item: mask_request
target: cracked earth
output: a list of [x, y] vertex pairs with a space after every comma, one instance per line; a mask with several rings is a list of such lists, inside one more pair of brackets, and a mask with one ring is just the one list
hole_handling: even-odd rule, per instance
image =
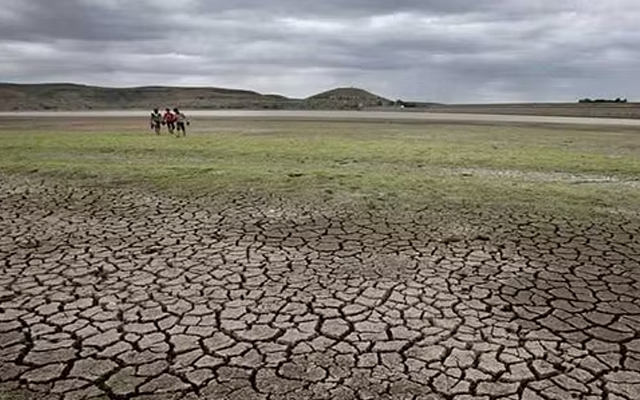
[[424, 211], [397, 214], [372, 210], [356, 212], [299, 206], [246, 196], [208, 202], [181, 200], [153, 194], [47, 185], [2, 178], [0, 184], [0, 390], [54, 399], [243, 399], [405, 399], [409, 400], [578, 399], [637, 400], [640, 396], [640, 220], [618, 216], [606, 222], [579, 222], [538, 215], [487, 215], [479, 211], [454, 221], [447, 214]]

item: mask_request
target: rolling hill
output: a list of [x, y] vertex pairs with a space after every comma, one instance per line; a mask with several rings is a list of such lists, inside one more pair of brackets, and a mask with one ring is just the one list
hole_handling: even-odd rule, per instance
[[640, 103], [533, 103], [511, 104], [445, 104], [417, 101], [393, 101], [362, 89], [351, 87], [336, 88], [302, 99], [270, 94], [262, 94], [254, 91], [211, 87], [170, 87], [154, 86], [127, 88], [113, 88], [64, 83], [26, 84], [0, 83], [0, 111], [72, 111], [95, 110], [149, 110], [153, 108], [178, 107], [191, 110], [200, 109], [248, 109], [317, 110], [386, 110], [425, 111], [441, 113], [467, 113], [587, 117], [630, 118], [640, 118]]
[[361, 108], [384, 107], [393, 106], [393, 101], [374, 94], [365, 90], [351, 87], [352, 88], [338, 88], [317, 94], [306, 99], [305, 102], [312, 108], [316, 108], [321, 109], [325, 108], [356, 109]]
[[338, 88], [312, 96], [306, 99], [293, 99], [278, 95], [267, 95], [252, 91], [220, 88], [188, 87], [165, 87], [155, 86], [128, 88], [111, 88], [62, 83], [46, 84], [18, 84], [0, 83], [0, 111], [52, 110], [107, 110], [164, 108], [176, 106], [189, 109], [353, 109], [361, 107], [367, 108], [391, 105], [391, 101], [361, 89], [351, 88]]
[[263, 95], [259, 93], [250, 91], [218, 88], [196, 88], [162, 87], [109, 88], [72, 84], [0, 84], [0, 110], [8, 111], [25, 110], [97, 110], [130, 109], [147, 109], [155, 107], [176, 106], [194, 109], [203, 108], [267, 108], [279, 105], [286, 105], [290, 100], [282, 96], [272, 95]]

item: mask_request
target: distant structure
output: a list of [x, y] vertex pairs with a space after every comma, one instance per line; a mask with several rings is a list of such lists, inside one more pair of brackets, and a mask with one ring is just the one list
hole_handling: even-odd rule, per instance
[[426, 102], [412, 101], [406, 101], [398, 99], [394, 102], [393, 106], [398, 109], [413, 108], [425, 109], [428, 108], [438, 105], [437, 103]]

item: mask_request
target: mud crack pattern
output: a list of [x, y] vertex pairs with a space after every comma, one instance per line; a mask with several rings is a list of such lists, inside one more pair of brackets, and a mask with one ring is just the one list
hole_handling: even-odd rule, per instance
[[263, 399], [453, 399], [457, 400], [524, 399], [640, 399], [640, 224], [634, 219], [587, 224], [533, 215], [469, 216], [457, 225], [441, 214], [424, 211], [391, 216], [377, 212], [322, 211], [241, 196], [207, 205], [140, 193], [136, 194], [19, 183], [5, 179], [0, 196], [0, 388], [4, 390], [23, 390], [55, 399]]

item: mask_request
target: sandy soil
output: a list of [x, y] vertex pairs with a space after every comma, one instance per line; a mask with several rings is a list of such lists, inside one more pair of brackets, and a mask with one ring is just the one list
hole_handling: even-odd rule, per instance
[[[640, 127], [640, 119], [569, 117], [552, 116], [477, 114], [425, 112], [351, 111], [253, 111], [239, 110], [201, 111], [186, 111], [191, 117], [228, 118], [258, 118], [298, 119], [311, 120], [323, 119], [340, 120], [382, 120], [405, 121], [431, 121], [497, 123], [526, 123], [563, 125], [570, 124], [574, 125], [615, 126]], [[148, 111], [99, 111], [94, 112], [0, 112], [0, 118], [12, 118], [21, 117], [25, 118], [58, 117], [74, 118], [93, 117], [111, 117], [115, 118], [132, 117], [148, 117]]]

